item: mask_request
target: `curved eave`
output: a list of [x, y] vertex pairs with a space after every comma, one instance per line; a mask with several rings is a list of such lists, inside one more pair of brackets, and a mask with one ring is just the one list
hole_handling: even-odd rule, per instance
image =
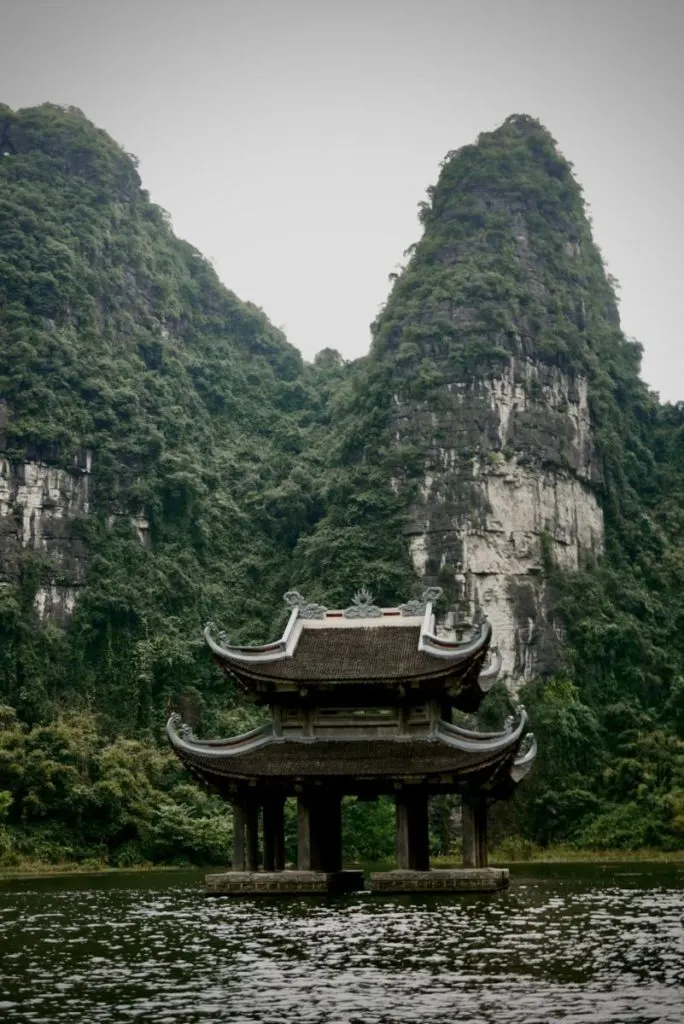
[[498, 648], [491, 651], [494, 656], [491, 664], [480, 671], [477, 681], [480, 689], [483, 694], [487, 693], [491, 690], [499, 675], [502, 665], [502, 657]]
[[439, 637], [431, 632], [432, 624], [431, 606], [428, 606], [423, 627], [421, 631], [419, 642], [419, 650], [424, 653], [448, 662], [453, 665], [471, 660], [479, 654], [484, 652], [491, 641], [492, 633], [491, 623], [486, 619], [480, 626], [479, 635], [465, 642], [449, 641]]
[[263, 725], [238, 736], [219, 740], [197, 740], [190, 731], [179, 722], [176, 715], [172, 715], [167, 722], [166, 728], [167, 736], [176, 752], [188, 755], [200, 755], [204, 758], [214, 759], [218, 761], [252, 752], [272, 742], [274, 738], [274, 732], [272, 724]]
[[452, 773], [456, 776], [485, 772], [490, 776], [499, 772], [514, 756], [525, 728], [527, 717], [523, 710], [516, 726], [503, 732], [478, 734], [440, 721], [432, 733], [421, 736], [390, 736], [380, 739], [328, 739], [300, 736], [284, 738], [276, 734], [272, 725], [265, 725], [240, 736], [220, 741], [199, 741], [172, 716], [167, 724], [167, 734], [176, 753], [191, 770], [206, 782], [218, 786], [230, 780], [257, 778], [355, 777], [360, 775], [382, 778], [415, 776], [428, 777]]
[[441, 720], [437, 723], [437, 735], [439, 739], [461, 751], [473, 752], [477, 751], [482, 752], [501, 754], [516, 750], [522, 737], [528, 720], [527, 712], [521, 708], [519, 721], [515, 727], [500, 732], [490, 733], [480, 733], [471, 730], [467, 730]]
[[501, 762], [495, 774], [491, 775], [487, 784], [487, 790], [493, 800], [509, 798], [517, 787], [529, 774], [534, 764], [537, 753], [537, 744], [533, 733], [528, 733], [531, 740], [529, 747], [525, 753], [521, 754], [514, 753], [512, 757], [508, 758]]
[[537, 755], [538, 749], [536, 738], [534, 734], [530, 734], [531, 738], [531, 743], [529, 748], [525, 754], [515, 758], [510, 769], [510, 777], [514, 784], [518, 784], [530, 773]]
[[291, 614], [282, 636], [279, 640], [264, 645], [245, 647], [219, 644], [212, 638], [210, 627], [205, 627], [204, 638], [212, 653], [220, 662], [224, 662], [229, 666], [233, 663], [248, 665], [262, 664], [280, 660], [287, 657], [291, 657], [298, 635], [296, 628], [298, 616], [298, 609], [294, 608]]

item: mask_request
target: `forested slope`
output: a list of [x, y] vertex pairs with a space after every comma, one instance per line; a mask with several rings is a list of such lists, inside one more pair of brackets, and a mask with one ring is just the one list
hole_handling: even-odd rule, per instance
[[[0, 551], [0, 698], [26, 725], [49, 729], [33, 738], [20, 728], [7, 735], [0, 786], [13, 794], [10, 821], [49, 825], [80, 818], [79, 799], [86, 801], [94, 832], [107, 840], [107, 802], [126, 801], [139, 785], [154, 792], [164, 771], [185, 782], [152, 748], [142, 756], [124, 758], [125, 772], [142, 773], [140, 780], [115, 776], [111, 794], [92, 795], [91, 784], [108, 777], [100, 750], [118, 735], [155, 745], [170, 703], [215, 729], [217, 713], [232, 703], [224, 681], [205, 658], [200, 629], [209, 618], [241, 628], [244, 640], [268, 633], [273, 614], [290, 582], [289, 552], [310, 511], [305, 479], [297, 476], [296, 463], [318, 409], [308, 381], [316, 374], [256, 307], [241, 302], [219, 283], [212, 268], [194, 248], [174, 237], [166, 216], [143, 192], [133, 159], [78, 111], [47, 106], [15, 113], [0, 109], [0, 381], [4, 498]], [[112, 826], [113, 846], [126, 835]], [[59, 727], [47, 724], [68, 713]], [[135, 798], [144, 813], [146, 796]]]
[[[115, 716], [119, 729], [147, 729], [162, 699], [200, 669], [202, 658], [191, 668], [187, 637], [213, 614], [253, 632], [268, 628], [274, 597], [288, 584], [288, 530], [268, 510], [269, 494], [288, 478], [303, 444], [299, 421], [306, 391], [302, 359], [260, 312], [225, 290], [200, 254], [173, 236], [166, 215], [143, 193], [132, 159], [76, 112], [44, 107], [3, 118], [2, 205], [0, 389], [4, 399], [4, 451], [10, 463], [28, 460], [87, 474], [87, 506], [55, 543], [29, 544], [4, 563], [4, 694], [26, 720], [40, 719], [55, 702], [71, 708], [86, 697], [98, 711]], [[26, 630], [26, 614], [40, 585], [79, 588], [70, 630]], [[69, 579], [69, 553], [76, 544], [82, 546], [83, 578]]]
[[[5, 856], [94, 857], [125, 863], [152, 858], [225, 859], [228, 828], [223, 808], [186, 779], [164, 747], [161, 727], [171, 705], [209, 734], [238, 728], [250, 715], [207, 659], [199, 629], [210, 618], [246, 642], [271, 637], [284, 617], [280, 594], [293, 585], [331, 606], [344, 604], [364, 584], [388, 604], [420, 588], [416, 573], [445, 587], [444, 611], [463, 618], [498, 594], [501, 630], [520, 637], [517, 608], [536, 624], [534, 656], [511, 662], [541, 741], [540, 768], [498, 824], [535, 840], [627, 845], [681, 843], [684, 826], [684, 513], [684, 412], [660, 404], [639, 379], [639, 347], [622, 337], [614, 296], [583, 211], [580, 189], [547, 132], [530, 118], [516, 118], [448, 159], [421, 215], [424, 230], [375, 325], [370, 355], [349, 366], [325, 348], [310, 366], [257, 309], [225, 289], [201, 254], [173, 235], [166, 216], [143, 191], [133, 159], [78, 111], [49, 105], [16, 113], [0, 106], [0, 641], [0, 809]], [[543, 477], [606, 524], [601, 544], [585, 545], [559, 522], [519, 528], [529, 556], [509, 590], [507, 568], [486, 588], [489, 569], [473, 555], [473, 538], [494, 536], [495, 490], [511, 478], [522, 488]], [[392, 847], [389, 817], [355, 809], [355, 827], [374, 854]], [[505, 420], [492, 398], [509, 388], [523, 411]], [[501, 688], [485, 713], [489, 721], [505, 713], [508, 698]], [[587, 437], [575, 446], [567, 424], [581, 423]]]

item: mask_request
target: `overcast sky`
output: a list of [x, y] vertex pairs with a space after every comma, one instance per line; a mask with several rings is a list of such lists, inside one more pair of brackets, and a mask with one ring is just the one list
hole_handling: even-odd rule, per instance
[[242, 298], [256, 302], [308, 358], [327, 345], [352, 358], [368, 350], [369, 326], [388, 292], [388, 277], [419, 233], [416, 211], [444, 156], [517, 112], [537, 116], [555, 136], [585, 189], [597, 239], [612, 274], [619, 279], [623, 328], [644, 345], [644, 377], [665, 399], [684, 400], [684, 348], [681, 325], [684, 260], [684, 114], [684, 0], [220, 0], [0, 0], [0, 100], [16, 108], [47, 101], [76, 105], [139, 159], [142, 178], [153, 199], [170, 212], [176, 232], [211, 258], [222, 280]]

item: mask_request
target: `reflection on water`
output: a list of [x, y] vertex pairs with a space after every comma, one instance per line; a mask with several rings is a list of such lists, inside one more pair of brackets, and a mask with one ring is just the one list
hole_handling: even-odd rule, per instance
[[113, 876], [0, 883], [0, 1018], [8, 1024], [107, 1024], [136, 1021], [175, 1024], [217, 1022], [273, 1024], [361, 1024], [495, 1022], [499, 1024], [648, 1024], [684, 1023], [684, 867], [641, 865], [602, 867], [549, 866], [513, 870], [511, 890], [495, 896], [401, 898], [360, 896], [325, 902], [313, 899], [205, 900], [199, 875]]

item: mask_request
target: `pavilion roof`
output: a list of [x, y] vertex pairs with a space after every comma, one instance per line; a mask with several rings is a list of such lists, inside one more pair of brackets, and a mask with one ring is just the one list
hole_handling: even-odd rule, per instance
[[471, 683], [479, 684], [480, 695], [490, 689], [498, 673], [501, 662], [496, 659], [483, 670], [491, 636], [491, 626], [485, 619], [476, 627], [472, 636], [465, 641], [451, 640], [436, 635], [433, 601], [440, 591], [426, 591], [422, 598], [394, 608], [378, 608], [364, 591], [347, 610], [332, 611], [306, 602], [296, 591], [284, 596], [291, 608], [291, 614], [282, 637], [273, 643], [255, 647], [232, 646], [225, 638], [215, 639], [210, 626], [205, 631], [205, 638], [217, 662], [247, 687], [261, 683], [284, 684], [404, 683], [468, 678]]
[[477, 776], [479, 782], [511, 788], [528, 773], [536, 753], [534, 739], [526, 753], [520, 753], [527, 722], [526, 712], [522, 708], [517, 722], [510, 720], [503, 731], [481, 734], [439, 720], [435, 728], [420, 735], [380, 735], [372, 739], [313, 739], [303, 736], [282, 737], [270, 723], [238, 737], [216, 741], [199, 741], [177, 716], [172, 716], [167, 725], [168, 736], [178, 756], [203, 781], [222, 791], [239, 782], [285, 785], [294, 781], [336, 780], [343, 785], [360, 779], [381, 785], [393, 781], [444, 781], [446, 775], [450, 784]]

